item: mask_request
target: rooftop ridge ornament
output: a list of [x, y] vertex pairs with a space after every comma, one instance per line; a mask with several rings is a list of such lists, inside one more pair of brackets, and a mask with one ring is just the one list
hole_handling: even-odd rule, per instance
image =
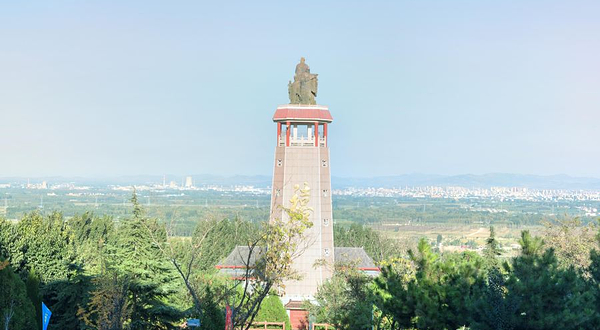
[[303, 104], [312, 105], [316, 104], [315, 98], [317, 95], [318, 81], [317, 74], [311, 74], [309, 66], [305, 62], [305, 58], [302, 57], [299, 64], [297, 64], [294, 77], [294, 82], [289, 81], [288, 88], [290, 104]]

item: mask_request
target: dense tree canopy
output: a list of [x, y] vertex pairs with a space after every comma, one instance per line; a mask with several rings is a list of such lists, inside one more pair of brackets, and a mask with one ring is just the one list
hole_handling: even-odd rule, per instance
[[[15, 223], [0, 219], [0, 323], [14, 330], [39, 328], [41, 301], [49, 306], [53, 313], [49, 329], [174, 329], [191, 317], [202, 317], [203, 329], [223, 329], [225, 304], [238, 306], [237, 328], [247, 327], [252, 320], [289, 321], [278, 296], [269, 295], [283, 279], [296, 277], [289, 265], [295, 253], [293, 246], [283, 244], [290, 235], [300, 235], [307, 227], [303, 196], [300, 191], [295, 203], [287, 210], [297, 226], [282, 222], [267, 227], [242, 219], [199, 219], [193, 232], [187, 237], [176, 236], [168, 224], [147, 216], [134, 195], [131, 215], [118, 220], [89, 212], [67, 219], [57, 212], [31, 212]], [[334, 226], [336, 246], [363, 247], [382, 269], [379, 276], [369, 277], [348, 265], [337, 265], [335, 275], [321, 286], [310, 309], [318, 321], [333, 324], [340, 329], [488, 329], [600, 329], [600, 256], [596, 227], [572, 220], [548, 225], [543, 237], [535, 237], [526, 231], [521, 234], [521, 254], [510, 258], [504, 256], [493, 228], [482, 252], [442, 253], [438, 248], [444, 241], [443, 236], [433, 241], [421, 240], [416, 248], [409, 250], [364, 225]], [[247, 293], [243, 301], [239, 283], [220, 276], [215, 267], [235, 245], [276, 246], [257, 263], [258, 290]]]
[[4, 263], [0, 263], [0, 292], [0, 326], [4, 329], [27, 330], [37, 328], [37, 321], [35, 317], [35, 309], [27, 294], [25, 283], [21, 280], [19, 276], [15, 274], [11, 267]]
[[286, 329], [291, 330], [291, 326], [289, 318], [281, 300], [277, 295], [269, 294], [263, 301], [260, 309], [254, 320], [257, 322], [285, 322], [286, 326]]
[[329, 323], [342, 330], [350, 329], [361, 330], [371, 329], [373, 318], [373, 310], [374, 294], [370, 286], [370, 278], [363, 274], [351, 265], [338, 265], [333, 277], [325, 282], [318, 290], [316, 297], [316, 304], [308, 304], [309, 311], [316, 317], [317, 322], [322, 323]]

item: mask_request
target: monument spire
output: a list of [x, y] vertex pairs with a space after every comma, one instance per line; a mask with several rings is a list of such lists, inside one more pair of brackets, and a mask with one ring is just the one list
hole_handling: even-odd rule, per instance
[[[287, 278], [278, 292], [289, 314], [292, 329], [302, 329], [308, 318], [308, 312], [303, 305], [306, 300], [314, 301], [319, 286], [332, 277], [334, 263], [356, 264], [359, 271], [376, 275], [378, 269], [362, 248], [354, 248], [334, 247], [332, 190], [331, 183], [329, 137], [328, 127], [334, 121], [327, 106], [316, 104], [315, 99], [317, 92], [317, 75], [312, 73], [303, 57], [296, 66], [294, 81], [289, 83], [290, 104], [280, 105], [276, 110], [272, 118], [276, 125], [275, 155], [273, 165], [273, 174], [270, 217], [272, 222], [289, 220], [289, 215], [284, 208], [295, 196], [297, 186], [307, 185], [309, 197], [307, 207], [311, 210], [308, 219], [313, 225], [304, 231], [302, 247], [294, 257], [291, 266], [298, 277]], [[236, 247], [219, 267], [225, 273], [237, 278], [249, 267], [253, 266], [244, 261], [251, 252], [247, 247]]]

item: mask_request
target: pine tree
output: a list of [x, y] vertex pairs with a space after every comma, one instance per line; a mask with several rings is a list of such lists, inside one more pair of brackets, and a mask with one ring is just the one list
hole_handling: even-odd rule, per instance
[[10, 266], [1, 261], [0, 265], [4, 265], [0, 272], [0, 323], [1, 329], [24, 330], [35, 329], [37, 325], [35, 318], [36, 313], [33, 305], [31, 301], [27, 296], [27, 290], [25, 285], [18, 275], [17, 276]]
[[202, 315], [201, 330], [224, 329], [225, 325], [225, 314], [223, 308], [220, 307], [218, 303], [217, 298], [209, 286], [208, 285], [205, 289], [204, 293], [201, 297], [202, 303], [201, 307]]
[[25, 282], [27, 294], [28, 297], [34, 305], [36, 313], [35, 319], [39, 329], [40, 327], [40, 323], [42, 316], [41, 305], [42, 301], [40, 293], [40, 282], [39, 277], [33, 269], [28, 275], [26, 282]]
[[75, 245], [77, 258], [77, 262], [82, 265], [85, 273], [91, 275], [99, 274], [103, 271], [101, 268], [106, 257], [106, 247], [111, 244], [115, 237], [115, 226], [112, 218], [107, 216], [99, 217], [90, 212], [87, 212], [81, 215], [77, 215], [70, 219], [68, 224], [73, 234]]
[[416, 272], [414, 278], [407, 279], [391, 267], [384, 267], [381, 276], [375, 282], [379, 290], [378, 294], [380, 298], [375, 303], [385, 316], [391, 318], [391, 329], [405, 329], [409, 328], [430, 329], [457, 329], [464, 326], [469, 326], [471, 306], [480, 295], [486, 275], [483, 258], [473, 252], [457, 253], [450, 253], [440, 256], [432, 251], [431, 245], [423, 238], [419, 243], [417, 251], [409, 251], [410, 258], [416, 266]]
[[506, 281], [505, 276], [499, 268], [493, 267], [489, 271], [485, 285], [481, 291], [481, 295], [472, 304], [470, 309], [471, 319], [471, 329], [480, 329], [509, 330], [514, 328], [511, 322], [511, 318], [516, 312], [516, 308], [513, 303], [505, 299], [506, 293]]
[[118, 330], [127, 329], [129, 324], [130, 308], [128, 301], [128, 292], [130, 282], [128, 276], [120, 276], [116, 271], [109, 271], [94, 279], [95, 288], [91, 293], [90, 300], [85, 309], [81, 308], [78, 312], [79, 317], [89, 326], [95, 329], [102, 330]]
[[133, 218], [124, 220], [119, 229], [114, 248], [114, 255], [110, 266], [130, 279], [129, 286], [129, 303], [131, 307], [131, 329], [160, 329], [169, 327], [181, 318], [181, 314], [176, 308], [169, 306], [166, 302], [166, 298], [175, 291], [173, 286], [176, 278], [169, 264], [161, 258], [160, 250], [153, 242], [153, 237], [160, 237], [162, 242], [166, 241], [166, 233], [156, 220], [146, 218], [134, 190], [131, 201], [133, 205]]
[[75, 252], [71, 233], [61, 213], [55, 212], [45, 216], [38, 212], [32, 212], [24, 216], [17, 225], [6, 233], [6, 248], [9, 255], [9, 260], [21, 277], [25, 279], [30, 270], [35, 269], [42, 283], [66, 279], [75, 274], [77, 267], [75, 263]]
[[87, 329], [84, 323], [78, 316], [78, 311], [86, 306], [88, 301], [89, 293], [93, 288], [90, 276], [83, 275], [80, 268], [77, 274], [68, 279], [62, 280], [56, 280], [43, 285], [41, 292], [43, 297], [44, 302], [52, 311], [52, 328], [68, 330]]
[[416, 302], [413, 295], [414, 291], [409, 291], [409, 287], [414, 288], [414, 278], [405, 276], [391, 265], [387, 265], [382, 267], [380, 276], [376, 278], [374, 282], [377, 288], [376, 293], [375, 305], [381, 311], [384, 319], [388, 320], [390, 329], [394, 330], [399, 329], [407, 329], [412, 327], [414, 323], [413, 320], [416, 314]]
[[490, 235], [486, 241], [486, 246], [483, 251], [483, 255], [486, 260], [488, 267], [494, 268], [498, 268], [500, 266], [498, 258], [501, 254], [500, 244], [496, 238], [495, 229], [492, 225], [490, 228]]
[[529, 329], [594, 329], [598, 324], [598, 315], [594, 309], [595, 299], [592, 289], [577, 270], [572, 267], [564, 269], [560, 266], [552, 248], [543, 250], [543, 241], [539, 238], [531, 236], [528, 231], [524, 231], [520, 242], [522, 246], [522, 254], [512, 260], [510, 267], [506, 266], [506, 271], [510, 273], [506, 283], [506, 300], [508, 306], [514, 306], [515, 312], [511, 315], [510, 323], [514, 328]]

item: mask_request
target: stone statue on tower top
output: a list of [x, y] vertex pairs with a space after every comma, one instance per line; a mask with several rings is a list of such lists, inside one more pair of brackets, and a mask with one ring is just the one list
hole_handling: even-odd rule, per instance
[[300, 61], [301, 62], [296, 65], [295, 76], [301, 75], [306, 73], [310, 74], [310, 70], [309, 66], [305, 63], [305, 58], [303, 57], [301, 57]]
[[297, 64], [294, 77], [294, 82], [289, 81], [288, 88], [289, 96], [290, 100], [290, 104], [310, 104], [308, 105], [316, 104], [315, 98], [317, 95], [317, 91], [318, 83], [317, 74], [311, 74], [309, 66], [305, 62], [305, 58], [302, 57], [299, 64]]

